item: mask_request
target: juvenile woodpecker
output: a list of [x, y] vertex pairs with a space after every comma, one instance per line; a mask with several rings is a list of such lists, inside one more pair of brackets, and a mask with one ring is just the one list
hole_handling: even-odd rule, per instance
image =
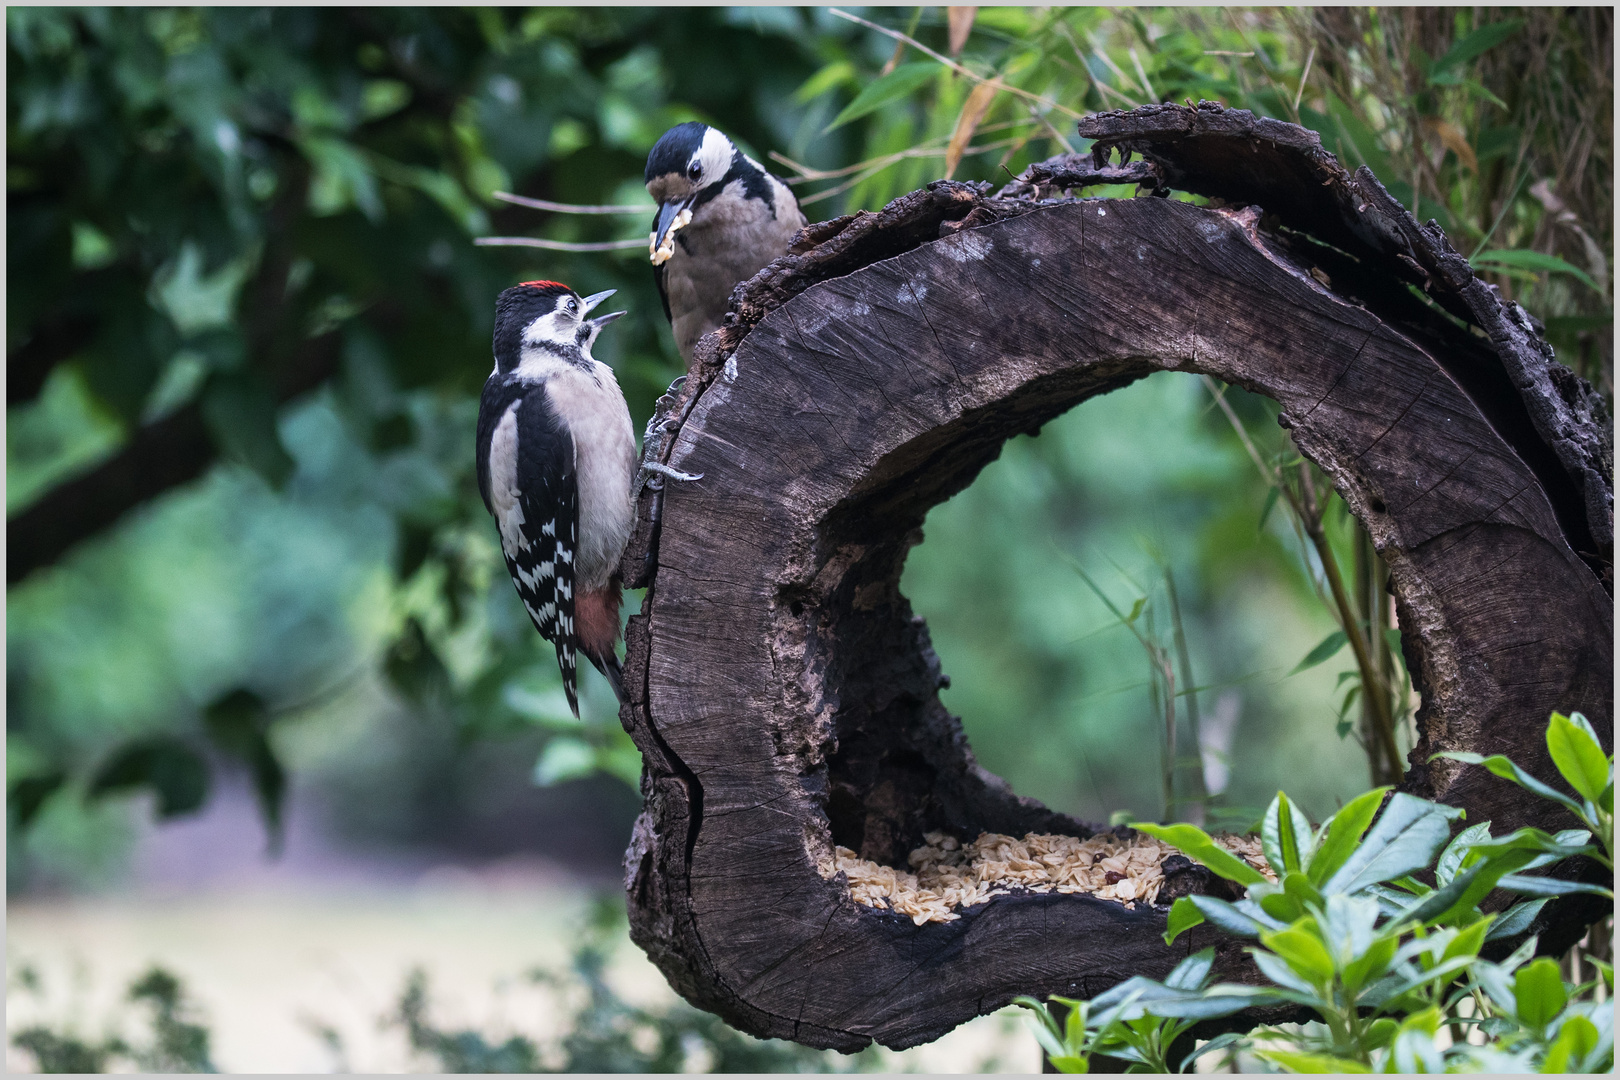
[[498, 297], [493, 339], [495, 367], [482, 392], [477, 429], [477, 478], [482, 499], [498, 525], [505, 562], [518, 593], [541, 636], [554, 643], [569, 705], [577, 718], [576, 652], [582, 652], [622, 696], [620, 665], [613, 648], [618, 637], [621, 590], [616, 568], [633, 526], [631, 483], [637, 464], [631, 417], [612, 369], [591, 356], [591, 347], [602, 328], [625, 312], [586, 318], [614, 289], [583, 298], [562, 283], [534, 280], [506, 290]]
[[646, 188], [659, 205], [648, 247], [659, 290], [682, 357], [689, 362], [697, 339], [720, 326], [732, 288], [786, 252], [793, 234], [807, 222], [788, 186], [739, 150], [723, 133], [700, 122], [687, 122], [670, 129], [658, 140], [648, 157], [645, 174]]

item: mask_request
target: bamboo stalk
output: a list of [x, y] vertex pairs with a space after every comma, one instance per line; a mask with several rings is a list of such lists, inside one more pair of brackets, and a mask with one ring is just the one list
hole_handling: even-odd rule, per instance
[[1373, 717], [1377, 742], [1387, 758], [1390, 776], [1397, 780], [1404, 774], [1394, 736], [1388, 700], [1378, 691], [1378, 680], [1365, 640], [1358, 627], [1354, 609], [1346, 593], [1342, 576], [1323, 529], [1321, 510], [1309, 479], [1309, 464], [1300, 464], [1302, 492], [1307, 513], [1302, 522], [1323, 566], [1323, 570], [1348, 641], [1352, 647], [1362, 681], [1363, 701], [1373, 701]]

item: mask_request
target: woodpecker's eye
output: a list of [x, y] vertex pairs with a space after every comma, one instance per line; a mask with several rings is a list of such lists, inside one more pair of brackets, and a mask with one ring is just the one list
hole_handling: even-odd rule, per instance
[[573, 299], [571, 298], [567, 301], [566, 306], [569, 313], [576, 313], [578, 309], [578, 303]]
[[695, 182], [701, 179], [703, 172], [703, 167], [699, 162], [694, 162], [689, 166], [688, 175], [691, 180]]

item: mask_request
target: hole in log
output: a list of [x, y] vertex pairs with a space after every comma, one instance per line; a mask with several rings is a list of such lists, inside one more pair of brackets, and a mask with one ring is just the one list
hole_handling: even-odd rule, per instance
[[[925, 616], [943, 667], [957, 677], [942, 703], [959, 715], [980, 764], [1052, 808], [1095, 823], [1122, 809], [1145, 821], [1164, 817], [1164, 679], [1121, 619], [1140, 600], [1133, 625], [1166, 651], [1173, 662], [1176, 736], [1173, 817], [1230, 829], [1252, 821], [1279, 787], [1319, 818], [1369, 786], [1368, 763], [1350, 728], [1335, 729], [1335, 716], [1349, 686], [1335, 676], [1357, 668], [1348, 647], [1315, 669], [1289, 674], [1312, 647], [1338, 629], [1330, 609], [1311, 595], [1306, 576], [1315, 558], [1290, 528], [1287, 505], [1275, 502], [1260, 529], [1267, 487], [1202, 381], [1183, 372], [1161, 372], [1084, 404], [1049, 422], [1034, 441], [1020, 435], [963, 491], [928, 513], [924, 543], [909, 554], [900, 587], [916, 612]], [[1220, 391], [1267, 458], [1292, 446], [1275, 426], [1276, 403], [1228, 386]], [[1333, 531], [1350, 596], [1389, 601], [1370, 574], [1358, 584], [1347, 526]], [[1396, 716], [1407, 700], [1398, 649], [1372, 655], [1401, 686]], [[1075, 566], [1090, 576], [1118, 606], [1114, 614], [1094, 595]], [[1332, 501], [1329, 527], [1344, 524], [1344, 503]], [[1413, 745], [1408, 724], [1397, 729], [1402, 755]], [[1188, 650], [1184, 667], [1177, 654], [1178, 623]], [[1166, 587], [1167, 570], [1177, 591], [1173, 608]], [[1199, 741], [1209, 756], [1208, 770], [1199, 761]]]

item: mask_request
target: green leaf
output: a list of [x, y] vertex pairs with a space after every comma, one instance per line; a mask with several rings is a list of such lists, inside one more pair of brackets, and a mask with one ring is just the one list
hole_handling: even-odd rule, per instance
[[548, 786], [588, 776], [596, 771], [596, 751], [583, 740], [569, 736], [557, 736], [548, 741], [534, 770], [534, 781], [540, 786]]
[[1429, 759], [1445, 758], [1483, 766], [1494, 775], [1511, 781], [1540, 796], [1560, 803], [1580, 818], [1583, 814], [1583, 809], [1576, 801], [1528, 774], [1503, 755], [1484, 756], [1470, 752], [1445, 751], [1434, 755]]
[[1549, 1048], [1540, 1070], [1543, 1074], [1589, 1071], [1583, 1068], [1576, 1068], [1597, 1046], [1601, 1038], [1598, 1028], [1584, 1016], [1576, 1015], [1570, 1017], [1561, 1025], [1557, 1037]]
[[1430, 80], [1432, 86], [1457, 86], [1467, 91], [1470, 95], [1490, 102], [1504, 109], [1508, 108], [1506, 103], [1482, 84], [1476, 80], [1453, 73], [1435, 77]]
[[260, 813], [268, 835], [268, 848], [273, 853], [279, 851], [282, 839], [282, 812], [287, 781], [285, 771], [269, 739], [269, 730], [273, 717], [266, 702], [257, 694], [243, 686], [228, 692], [210, 704], [204, 712], [204, 724], [211, 740], [220, 748], [248, 765], [253, 781]]
[[199, 400], [200, 410], [214, 441], [226, 455], [251, 468], [273, 487], [279, 489], [294, 471], [295, 463], [280, 440], [275, 396], [263, 380], [246, 373], [217, 373], [206, 382]]
[[[1523, 852], [1562, 858], [1588, 853], [1590, 834], [1584, 830], [1570, 830], [1553, 836], [1533, 827], [1525, 827], [1505, 836], [1472, 845], [1471, 852], [1487, 859], [1507, 852]], [[1550, 860], [1543, 859], [1536, 865], [1541, 865]]]
[[1405, 657], [1401, 647], [1401, 631], [1396, 627], [1388, 627], [1383, 631], [1386, 644], [1392, 656], [1405, 667]]
[[16, 829], [21, 830], [26, 828], [43, 807], [48, 798], [63, 786], [67, 778], [65, 771], [57, 770], [43, 775], [25, 777], [11, 784], [7, 792], [7, 806]]
[[1130, 827], [1159, 839], [1197, 860], [1219, 876], [1246, 886], [1258, 884], [1266, 880], [1262, 874], [1217, 844], [1203, 830], [1188, 824], [1165, 825], [1133, 823]]
[[1307, 914], [1306, 910], [1300, 898], [1274, 885], [1264, 884], [1250, 888], [1250, 899], [1255, 900], [1266, 914], [1283, 923], [1289, 923]]
[[1295, 807], [1284, 793], [1280, 791], [1270, 805], [1263, 820], [1261, 832], [1262, 846], [1265, 856], [1280, 880], [1290, 873], [1302, 870], [1308, 863], [1313, 852], [1313, 836], [1304, 814]]
[[1306, 874], [1301, 872], [1291, 872], [1283, 879], [1283, 887], [1286, 894], [1295, 898], [1303, 906], [1312, 905], [1321, 906], [1325, 900]]
[[1204, 922], [1204, 918], [1190, 898], [1184, 896], [1176, 900], [1172, 905], [1167, 920], [1167, 929], [1163, 936], [1166, 945], [1170, 945], [1182, 933]]
[[1491, 915], [1478, 920], [1460, 931], [1456, 935], [1443, 951], [1441, 959], [1445, 960], [1460, 956], [1469, 957], [1476, 956], [1487, 938], [1488, 931], [1496, 920]]
[[1257, 939], [1267, 927], [1227, 902], [1213, 897], [1195, 895], [1185, 898], [1192, 903], [1208, 922], [1224, 932], [1244, 938]]
[[1357, 797], [1340, 809], [1323, 827], [1325, 834], [1309, 863], [1307, 873], [1312, 883], [1319, 886], [1344, 864], [1369, 826], [1384, 796], [1390, 790], [1387, 786], [1373, 789]]
[[809, 77], [793, 94], [794, 102], [801, 105], [806, 104], [835, 87], [855, 80], [856, 72], [852, 64], [845, 59], [828, 63]]
[[1524, 24], [1523, 19], [1512, 19], [1481, 26], [1453, 44], [1452, 48], [1429, 68], [1430, 82], [1434, 83], [1435, 77], [1463, 65], [1506, 40], [1519, 30]]
[[1551, 717], [1545, 736], [1552, 760], [1570, 786], [1590, 802], [1597, 803], [1612, 777], [1612, 761], [1603, 751], [1595, 733], [1579, 712], [1570, 717], [1556, 712]]
[[1390, 799], [1377, 821], [1339, 869], [1320, 888], [1324, 894], [1339, 892], [1353, 893], [1360, 888], [1429, 867], [1450, 836], [1449, 820], [1462, 815], [1462, 811], [1397, 792]]
[[1400, 1026], [1395, 1020], [1389, 1017], [1381, 1017], [1367, 1027], [1363, 1042], [1366, 1049], [1380, 1049], [1387, 1046], [1398, 1033]]
[[866, 86], [836, 117], [823, 134], [869, 114], [890, 103], [908, 96], [936, 77], [942, 69], [938, 63], [930, 61], [903, 64]]
[[1331, 633], [1309, 652], [1289, 674], [1291, 676], [1327, 661], [1347, 644], [1347, 637], [1342, 629]]
[[1270, 516], [1278, 501], [1280, 494], [1280, 487], [1272, 486], [1269, 490], [1264, 503], [1257, 530], [1263, 532]]
[[1384, 976], [1399, 946], [1399, 939], [1391, 934], [1374, 940], [1367, 949], [1351, 959], [1344, 967], [1341, 978], [1347, 990], [1353, 993], [1369, 982]]
[[1520, 968], [1514, 975], [1514, 992], [1518, 1021], [1528, 1027], [1539, 1030], [1553, 1020], [1567, 1004], [1568, 996], [1557, 962], [1550, 957], [1542, 957]]
[[1511, 937], [1527, 932], [1547, 902], [1546, 898], [1516, 904], [1494, 919], [1486, 936], [1486, 941], [1493, 941]]
[[1135, 600], [1129, 613], [1124, 620], [1127, 624], [1134, 624], [1141, 614], [1147, 601], [1147, 597], [1141, 597]]
[[1201, 989], [1213, 966], [1214, 954], [1214, 947], [1209, 947], [1192, 954], [1178, 964], [1164, 980], [1164, 986], [1178, 990], [1196, 991]]
[[1470, 257], [1470, 265], [1476, 268], [1490, 268], [1496, 266], [1527, 270], [1569, 274], [1601, 295], [1603, 289], [1585, 272], [1557, 256], [1523, 249], [1499, 249], [1478, 253]]
[[1218, 1036], [1200, 1045], [1192, 1052], [1182, 1059], [1177, 1068], [1178, 1072], [1184, 1073], [1188, 1071], [1188, 1066], [1198, 1058], [1208, 1053], [1220, 1050], [1246, 1039], [1246, 1034], [1230, 1032]]
[[1596, 884], [1563, 880], [1529, 875], [1508, 874], [1498, 879], [1497, 886], [1521, 895], [1548, 897], [1581, 893], [1613, 897], [1612, 890]]
[[[1311, 983], [1321, 986], [1332, 979], [1335, 969], [1332, 957], [1317, 933], [1301, 928], [1292, 927], [1281, 931], [1263, 931], [1259, 939], [1271, 952], [1283, 959], [1294, 972]], [[1300, 920], [1296, 927], [1308, 925], [1314, 929], [1314, 920]]]
[[1061, 1038], [1061, 1031], [1052, 1016], [1046, 1004], [1031, 996], [1021, 995], [1012, 1000], [1012, 1004], [1030, 1011], [1035, 1014], [1034, 1018], [1036, 1038], [1048, 1055], [1065, 1053]]
[[157, 796], [157, 813], [159, 818], [170, 818], [199, 810], [207, 799], [209, 783], [208, 767], [202, 757], [183, 742], [171, 736], [158, 736], [127, 744], [99, 769], [89, 788], [89, 793], [92, 798], [149, 786]]
[[1442, 886], [1448, 884], [1459, 869], [1471, 846], [1490, 840], [1489, 828], [1491, 823], [1487, 821], [1468, 827], [1457, 834], [1442, 852], [1435, 866], [1435, 874], [1437, 883]]
[[1357, 1061], [1328, 1055], [1303, 1052], [1262, 1050], [1256, 1052], [1259, 1057], [1282, 1066], [1289, 1072], [1319, 1074], [1345, 1073], [1362, 1074], [1370, 1073], [1370, 1067]]

